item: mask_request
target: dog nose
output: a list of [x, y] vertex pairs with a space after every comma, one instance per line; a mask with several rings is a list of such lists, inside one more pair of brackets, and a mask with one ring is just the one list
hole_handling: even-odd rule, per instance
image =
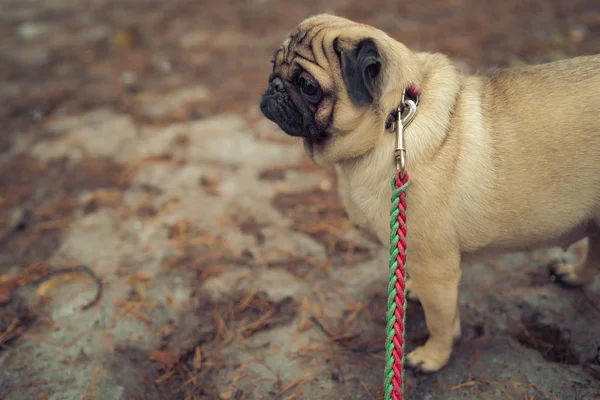
[[277, 92], [283, 92], [285, 88], [283, 81], [278, 77], [271, 81], [271, 87]]

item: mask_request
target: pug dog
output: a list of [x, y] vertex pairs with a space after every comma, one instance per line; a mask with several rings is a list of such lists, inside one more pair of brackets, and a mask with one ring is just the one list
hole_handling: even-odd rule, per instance
[[288, 135], [302, 138], [306, 152], [317, 165], [334, 165], [338, 178], [340, 196], [349, 216], [356, 225], [376, 236], [382, 244], [389, 245], [390, 178], [395, 174], [395, 137], [390, 128], [404, 96], [418, 96], [417, 112], [411, 124], [405, 130], [406, 167], [410, 180], [407, 197], [408, 216], [407, 261], [411, 292], [421, 301], [430, 338], [406, 356], [407, 365], [431, 373], [447, 365], [456, 339], [462, 334], [458, 307], [462, 260], [491, 253], [521, 251], [552, 246], [566, 246], [588, 237], [588, 256], [577, 264], [557, 263], [553, 272], [565, 284], [577, 286], [589, 283], [600, 268], [600, 55], [585, 56], [548, 63], [494, 71], [479, 75], [462, 74], [444, 54], [415, 52], [377, 28], [323, 13], [303, 20], [274, 54], [272, 73], [260, 104], [262, 113]]

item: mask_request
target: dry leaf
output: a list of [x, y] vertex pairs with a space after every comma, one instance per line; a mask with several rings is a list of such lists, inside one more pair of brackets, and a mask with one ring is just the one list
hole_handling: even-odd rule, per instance
[[160, 383], [169, 379], [170, 378], [175, 374], [175, 370], [171, 370], [166, 373], [162, 375], [155, 380], [155, 383]]
[[196, 372], [200, 370], [201, 368], [202, 360], [202, 356], [201, 351], [199, 346], [196, 346], [193, 359], [193, 367]]
[[154, 274], [152, 272], [148, 271], [138, 271], [127, 281], [131, 284], [138, 282], [143, 282], [148, 281], [154, 278]]
[[53, 288], [59, 283], [60, 278], [56, 277], [58, 278], [52, 278], [44, 282], [38, 286], [37, 293], [40, 296], [44, 296]]
[[216, 186], [219, 182], [218, 178], [217, 178], [215, 173], [208, 172], [200, 178], [200, 184], [205, 187], [212, 187]]
[[8, 282], [12, 282], [16, 280], [16, 277], [12, 275], [4, 274], [2, 275], [0, 275], [0, 284], [3, 284]]
[[113, 355], [115, 354], [115, 348], [110, 336], [105, 332], [99, 336], [100, 341], [104, 344], [109, 352]]
[[225, 392], [224, 392], [219, 395], [222, 400], [227, 400], [231, 398], [233, 393], [233, 389], [230, 389]]
[[175, 365], [179, 360], [179, 352], [176, 350], [168, 350], [162, 351], [158, 350], [154, 350], [149, 354], [149, 359], [153, 361], [157, 361], [163, 365], [164, 367], [169, 368]]
[[14, 283], [8, 283], [4, 284], [0, 284], [0, 306], [4, 305], [9, 303], [12, 299], [13, 292], [16, 286]]
[[113, 38], [113, 42], [116, 46], [124, 48], [130, 48], [134, 47], [139, 44], [141, 39], [139, 33], [133, 30], [121, 30], [115, 34]]
[[304, 296], [301, 301], [301, 307], [300, 305], [301, 315], [300, 322], [297, 329], [297, 332], [305, 332], [313, 328], [314, 326], [313, 322], [309, 320], [310, 314], [310, 306], [309, 301], [307, 296]]

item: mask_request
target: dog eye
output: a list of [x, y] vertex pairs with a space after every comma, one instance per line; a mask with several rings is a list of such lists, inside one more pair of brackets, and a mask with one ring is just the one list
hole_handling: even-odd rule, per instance
[[308, 96], [315, 96], [318, 92], [319, 89], [317, 85], [310, 80], [306, 79], [301, 79], [300, 86], [303, 93]]

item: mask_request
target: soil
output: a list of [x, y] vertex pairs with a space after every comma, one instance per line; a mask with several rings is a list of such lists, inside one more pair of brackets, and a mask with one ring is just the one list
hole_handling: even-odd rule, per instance
[[[597, 0], [545, 1], [430, 0], [415, 2], [329, 0], [294, 2], [280, 0], [158, 1], [4, 0], [0, 6], [0, 216], [0, 399], [8, 399], [363, 399], [382, 398], [388, 252], [352, 226], [340, 202], [333, 171], [315, 166], [304, 154], [300, 143], [286, 136], [260, 114], [258, 103], [270, 70], [269, 57], [302, 18], [318, 12], [330, 12], [379, 27], [415, 50], [446, 52], [464, 71], [483, 72], [490, 68], [537, 63], [597, 52], [600, 48], [600, 4]], [[584, 289], [566, 289], [553, 284], [546, 267], [558, 258], [582, 258], [585, 242], [565, 251], [554, 249], [506, 255], [466, 265], [461, 291], [462, 336], [447, 367], [432, 375], [406, 374], [406, 398], [425, 399], [600, 399], [600, 281]], [[408, 350], [428, 339], [421, 306], [410, 303], [407, 316]]]

